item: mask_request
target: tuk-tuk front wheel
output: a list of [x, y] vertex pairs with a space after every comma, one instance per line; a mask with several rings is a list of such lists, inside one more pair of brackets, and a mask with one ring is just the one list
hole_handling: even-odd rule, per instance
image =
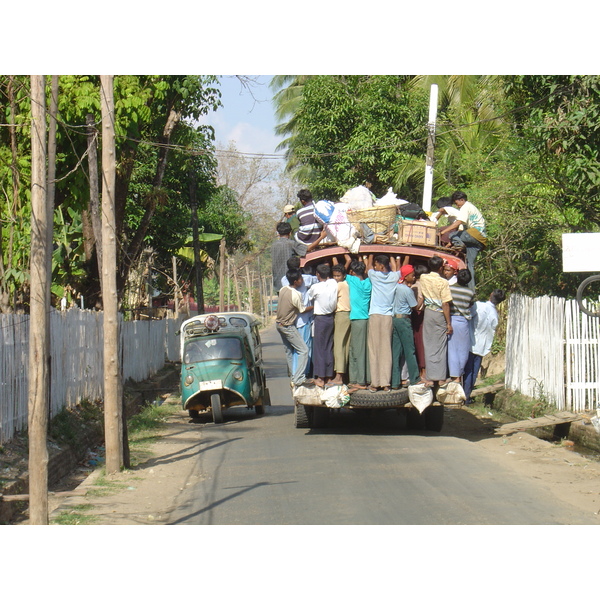
[[222, 423], [223, 419], [220, 394], [216, 393], [211, 395], [211, 407], [213, 418], [214, 423]]

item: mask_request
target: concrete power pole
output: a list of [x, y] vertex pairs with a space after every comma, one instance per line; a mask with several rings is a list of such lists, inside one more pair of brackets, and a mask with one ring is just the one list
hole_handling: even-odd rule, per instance
[[428, 126], [428, 137], [426, 161], [423, 201], [422, 205], [424, 211], [431, 211], [433, 173], [434, 157], [435, 133], [437, 112], [438, 86], [434, 84], [431, 85], [429, 111]]
[[47, 156], [45, 94], [45, 76], [31, 76], [31, 102], [32, 124], [31, 132], [32, 154], [31, 197], [32, 210], [31, 221], [30, 294], [29, 384], [28, 411], [29, 455], [29, 501], [30, 523], [34, 525], [48, 525], [48, 463], [47, 436], [49, 401], [49, 325], [50, 307], [48, 303], [50, 282], [50, 276], [48, 268], [49, 230], [52, 215], [48, 214], [46, 164]]
[[114, 95], [113, 84], [114, 76], [100, 76], [101, 86], [102, 134], [102, 285], [104, 346], [103, 350], [104, 364], [104, 392], [106, 467], [106, 474], [116, 473], [122, 468], [124, 461], [123, 438], [123, 408], [122, 383], [120, 373], [118, 302], [116, 274], [117, 270], [116, 240], [115, 197], [116, 167], [114, 119]]

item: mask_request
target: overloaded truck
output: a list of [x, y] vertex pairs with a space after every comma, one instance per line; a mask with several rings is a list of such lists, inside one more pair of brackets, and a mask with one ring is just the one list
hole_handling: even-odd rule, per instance
[[[347, 211], [348, 223], [355, 241], [346, 239], [338, 240], [332, 237], [309, 252], [301, 261], [301, 267], [314, 267], [323, 262], [344, 264], [348, 255], [352, 258], [368, 255], [386, 255], [400, 259], [400, 266], [407, 264], [425, 264], [432, 256], [437, 255], [446, 260], [451, 258], [461, 269], [466, 267], [464, 255], [459, 249], [442, 246], [436, 224], [426, 218], [409, 218], [402, 215], [401, 204]], [[406, 415], [406, 423], [409, 429], [442, 431], [444, 416], [444, 407], [458, 407], [462, 405], [461, 397], [446, 388], [432, 390], [428, 401], [426, 396], [416, 399], [417, 389], [411, 389], [412, 403], [408, 389], [372, 392], [368, 390], [357, 390], [350, 394], [341, 386], [325, 389], [314, 386], [299, 386], [293, 390], [295, 422], [295, 428], [317, 428], [326, 426], [330, 411], [342, 408], [359, 411], [387, 410], [404, 411]]]

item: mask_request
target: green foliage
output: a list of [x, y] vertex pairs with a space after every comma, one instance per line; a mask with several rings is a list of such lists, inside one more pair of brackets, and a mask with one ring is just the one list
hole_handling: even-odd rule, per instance
[[590, 225], [600, 226], [600, 212], [598, 208], [600, 197], [600, 76], [521, 76], [506, 78], [505, 88], [509, 104], [514, 110], [514, 124], [520, 142], [533, 157], [532, 171], [554, 189], [553, 203], [568, 215], [571, 231], [590, 231]]
[[303, 166], [310, 174], [308, 182], [315, 197], [339, 198], [351, 187], [370, 181], [375, 195], [383, 195], [392, 182], [394, 166], [405, 157], [424, 154], [426, 143], [426, 122], [427, 100], [425, 95], [408, 91], [407, 77], [395, 76], [314, 76], [304, 82], [302, 98], [294, 119], [294, 138], [290, 149], [297, 165]]

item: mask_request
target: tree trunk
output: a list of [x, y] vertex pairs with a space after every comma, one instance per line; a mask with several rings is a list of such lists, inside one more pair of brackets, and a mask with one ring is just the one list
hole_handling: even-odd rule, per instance
[[252, 281], [250, 272], [248, 264], [246, 264], [245, 267], [248, 294], [249, 310], [250, 313], [253, 313], [253, 308], [252, 285]]
[[102, 196], [102, 252], [103, 260], [102, 283], [102, 294], [104, 317], [104, 398], [105, 422], [106, 473], [111, 474], [120, 470], [123, 465], [123, 429], [122, 384], [120, 376], [118, 301], [116, 279], [117, 260], [116, 253], [115, 205], [114, 201], [116, 169], [115, 148], [113, 76], [101, 76], [102, 140], [102, 173], [103, 177]]
[[197, 305], [197, 314], [204, 314], [204, 303], [202, 275], [202, 264], [200, 259], [199, 246], [198, 218], [197, 211], [197, 203], [195, 181], [190, 173], [189, 185], [191, 204], [191, 215], [193, 239], [194, 257], [195, 287], [195, 293]]
[[30, 523], [34, 525], [48, 524], [48, 461], [47, 440], [49, 385], [47, 363], [48, 359], [49, 311], [47, 303], [49, 280], [47, 266], [48, 240], [48, 225], [49, 219], [46, 195], [46, 153], [45, 80], [44, 76], [31, 76], [32, 148], [31, 200], [32, 206], [31, 227], [30, 290], [30, 333], [29, 366], [28, 430], [29, 438], [29, 501]]
[[90, 195], [87, 213], [91, 230], [87, 236], [86, 255], [87, 260], [91, 260], [95, 247], [98, 268], [98, 272], [102, 278], [102, 248], [101, 244], [102, 236], [102, 222], [100, 210], [97, 145], [97, 138], [98, 134], [92, 114], [86, 115], [88, 151], [88, 169], [90, 189]]
[[144, 239], [156, 208], [156, 193], [162, 185], [162, 182], [166, 168], [168, 155], [168, 146], [173, 131], [181, 118], [181, 114], [171, 109], [160, 140], [162, 145], [159, 151], [157, 167], [153, 183], [153, 191], [148, 201], [147, 207], [138, 227], [136, 232], [127, 249], [127, 260], [122, 261], [121, 273], [122, 283], [124, 285], [127, 279], [129, 269], [129, 265], [134, 264], [141, 254]]

